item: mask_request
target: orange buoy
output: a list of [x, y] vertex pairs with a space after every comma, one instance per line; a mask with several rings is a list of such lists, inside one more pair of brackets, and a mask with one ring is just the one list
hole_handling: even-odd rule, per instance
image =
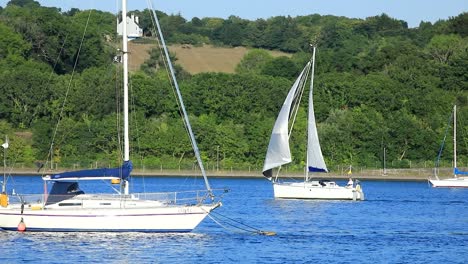
[[26, 231], [26, 226], [23, 220], [23, 218], [21, 218], [21, 220], [18, 225], [17, 229], [19, 232], [23, 232]]
[[111, 180], [111, 184], [120, 184], [121, 180], [119, 179], [114, 179], [116, 178], [112, 179]]
[[8, 205], [8, 195], [4, 192], [0, 194], [0, 206], [3, 207], [7, 207]]

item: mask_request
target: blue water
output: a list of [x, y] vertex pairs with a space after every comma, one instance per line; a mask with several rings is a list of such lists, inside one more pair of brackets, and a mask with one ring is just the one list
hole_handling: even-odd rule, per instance
[[[342, 201], [322, 201], [276, 200], [272, 198], [272, 188], [270, 183], [263, 179], [211, 179], [212, 188], [230, 187], [230, 191], [223, 199], [224, 206], [214, 212], [262, 230], [276, 232], [277, 236], [265, 236], [233, 230], [227, 223], [223, 228], [208, 218], [191, 233], [172, 234], [118, 233], [24, 233], [0, 231], [0, 263], [86, 263], [93, 262], [116, 263], [468, 263], [468, 189], [432, 189], [424, 182], [363, 181], [367, 201], [362, 202]], [[189, 178], [134, 178], [133, 185], [136, 191], [153, 191], [172, 190], [183, 186], [202, 187], [202, 180]], [[41, 179], [29, 177], [15, 177], [16, 191], [41, 192]]]

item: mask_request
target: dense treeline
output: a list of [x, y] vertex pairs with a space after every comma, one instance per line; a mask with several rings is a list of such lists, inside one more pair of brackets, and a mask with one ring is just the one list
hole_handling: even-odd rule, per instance
[[[418, 28], [408, 28], [406, 22], [391, 18], [384, 14], [363, 20], [329, 16], [276, 17], [251, 21], [232, 16], [227, 19], [213, 18], [194, 18], [188, 21], [179, 15], [169, 15], [158, 12], [168, 42], [201, 45], [207, 43], [228, 46], [245, 46], [253, 48], [238, 65], [235, 74], [207, 73], [190, 76], [181, 67], [177, 67], [182, 92], [205, 161], [226, 168], [261, 168], [274, 120], [295, 77], [310, 57], [309, 43], [316, 43], [318, 47], [315, 89], [315, 108], [323, 151], [330, 168], [342, 164], [380, 166], [384, 147], [389, 166], [406, 167], [416, 162], [427, 162], [427, 166], [432, 166], [447, 128], [453, 104], [458, 104], [458, 161], [467, 166], [468, 156], [468, 13], [434, 23], [422, 22]], [[52, 157], [53, 163], [62, 166], [114, 165], [120, 162], [121, 134], [116, 128], [120, 126], [120, 64], [112, 61], [118, 55], [119, 39], [114, 32], [116, 20], [113, 14], [92, 10], [71, 10], [63, 13], [60, 9], [43, 7], [33, 0], [12, 0], [0, 12], [0, 92], [0, 132], [10, 137], [10, 160], [27, 166]], [[141, 70], [131, 75], [132, 121], [132, 151], [136, 166], [174, 168], [193, 165], [194, 159], [171, 87], [158, 54], [154, 51]], [[294, 168], [302, 168], [305, 149], [305, 106], [299, 114], [293, 138]], [[152, 36], [150, 14], [145, 10], [132, 12], [139, 16], [145, 35]], [[449, 132], [442, 158], [449, 163], [452, 156], [452, 140]], [[273, 57], [263, 49], [275, 49], [293, 53], [292, 57]]]

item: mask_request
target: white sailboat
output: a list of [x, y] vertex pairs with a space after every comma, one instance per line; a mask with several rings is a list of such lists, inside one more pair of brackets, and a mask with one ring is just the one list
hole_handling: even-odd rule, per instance
[[[274, 198], [311, 199], [352, 200], [364, 200], [364, 193], [358, 181], [350, 181], [346, 187], [340, 186], [335, 182], [327, 180], [313, 180], [308, 172], [328, 172], [321, 150], [316, 125], [313, 104], [313, 84], [316, 46], [313, 46], [313, 55], [311, 61], [308, 62], [290, 90], [285, 100], [275, 123], [271, 136], [263, 168], [263, 174], [273, 183]], [[309, 75], [311, 78], [310, 83], [308, 117], [307, 168], [303, 182], [280, 182], [278, 178], [280, 167], [291, 162], [292, 158], [289, 144], [289, 140], [299, 106]], [[278, 168], [276, 176], [273, 177], [273, 168]]]
[[[468, 177], [464, 176], [459, 177], [458, 175], [468, 175], [468, 171], [462, 171], [458, 169], [457, 164], [457, 140], [456, 127], [457, 123], [456, 112], [456, 105], [454, 105], [453, 112], [453, 143], [454, 147], [453, 152], [453, 177], [445, 179], [439, 179], [438, 175], [435, 172], [435, 179], [429, 179], [429, 181], [432, 185], [434, 187], [460, 188], [468, 188]], [[440, 153], [439, 156], [440, 159]]]
[[[181, 105], [196, 157], [205, 180], [206, 190], [163, 193], [129, 193], [129, 180], [132, 169], [132, 162], [130, 161], [128, 107], [128, 61], [126, 23], [123, 23], [123, 48], [122, 46], [124, 77], [123, 85], [124, 95], [124, 161], [122, 166], [118, 168], [75, 171], [43, 176], [45, 190], [43, 194], [29, 195], [17, 195], [12, 192], [8, 194], [6, 188], [6, 181], [4, 181], [0, 201], [0, 228], [6, 230], [48, 231], [57, 232], [67, 231], [118, 232], [190, 232], [213, 210], [221, 205], [220, 201], [216, 200], [205, 173], [196, 142], [192, 132], [178, 87], [175, 81], [176, 91]], [[92, 194], [84, 193], [79, 187], [79, 181], [121, 180], [121, 191], [115, 194]], [[125, 18], [127, 13], [126, 0], [122, 0], [122, 17]], [[174, 73], [169, 60], [169, 67], [174, 78]], [[165, 49], [164, 40], [161, 33], [161, 41]], [[152, 13], [157, 23], [156, 12]], [[53, 185], [48, 192], [48, 184]], [[159, 33], [160, 28], [157, 22]]]

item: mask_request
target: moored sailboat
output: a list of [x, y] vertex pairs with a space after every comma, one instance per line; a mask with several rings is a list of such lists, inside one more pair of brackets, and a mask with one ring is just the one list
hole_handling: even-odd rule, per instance
[[[64, 231], [123, 232], [190, 232], [213, 210], [222, 205], [215, 195], [209, 184], [192, 130], [185, 109], [170, 61], [169, 56], [167, 58], [176, 89], [184, 119], [199, 166], [205, 180], [206, 190], [162, 193], [129, 193], [130, 178], [133, 167], [130, 157], [129, 137], [128, 76], [128, 63], [127, 34], [126, 23], [122, 23], [123, 27], [122, 51], [123, 75], [123, 111], [124, 151], [123, 165], [117, 168], [110, 168], [74, 171], [48, 175], [43, 176], [44, 186], [44, 193], [31, 195], [7, 194], [6, 181], [3, 182], [0, 209], [0, 229], [8, 230], [33, 231], [48, 231], [59, 232]], [[97, 181], [99, 180], [115, 180], [120, 181], [120, 192], [113, 194], [84, 193], [78, 184], [82, 181]], [[122, 0], [122, 18], [125, 18], [127, 13], [126, 0]], [[168, 55], [161, 33], [161, 40], [166, 55]], [[154, 17], [160, 33], [160, 29], [155, 12], [153, 12]], [[51, 182], [52, 188], [48, 188]]]
[[[457, 126], [457, 116], [456, 111], [457, 109], [455, 104], [453, 110], [453, 149], [453, 178], [440, 179], [437, 174], [437, 167], [435, 173], [435, 179], [429, 179], [429, 181], [432, 185], [434, 187], [459, 188], [468, 188], [468, 171], [462, 171], [458, 168], [457, 163], [457, 132], [456, 134]], [[441, 150], [439, 152], [438, 161], [440, 158]], [[457, 175], [462, 175], [461, 177]]]
[[[317, 132], [313, 103], [313, 84], [316, 46], [313, 46], [313, 54], [311, 60], [306, 65], [296, 80], [289, 92], [283, 104], [272, 131], [263, 169], [263, 174], [272, 182], [275, 198], [308, 199], [354, 200], [364, 200], [364, 193], [358, 181], [352, 181], [345, 187], [340, 186], [335, 182], [327, 180], [313, 180], [309, 173], [328, 172], [322, 153]], [[282, 182], [278, 180], [279, 168], [276, 175], [277, 176], [273, 176], [273, 170], [291, 162], [292, 158], [290, 148], [289, 141], [292, 130], [301, 99], [310, 74], [309, 106], [308, 109], [308, 133], [307, 146], [306, 171], [303, 182]]]

